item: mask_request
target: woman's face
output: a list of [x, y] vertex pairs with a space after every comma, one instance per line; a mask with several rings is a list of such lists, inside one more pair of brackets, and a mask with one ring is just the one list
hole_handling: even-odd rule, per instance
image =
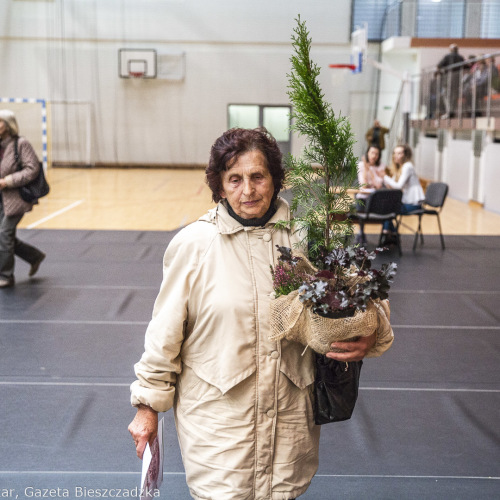
[[400, 147], [396, 147], [394, 150], [393, 157], [394, 162], [398, 165], [402, 165], [403, 164], [405, 159], [404, 148]]
[[268, 169], [266, 160], [262, 152], [257, 150], [253, 150], [242, 154], [232, 165], [228, 170], [222, 172], [222, 186], [221, 197], [226, 199], [236, 214], [243, 219], [259, 218], [265, 215], [269, 208], [274, 194], [274, 186], [271, 174]]
[[368, 163], [371, 165], [375, 165], [379, 157], [379, 152], [378, 148], [370, 147], [367, 154]]
[[8, 132], [9, 130], [6, 123], [2, 120], [0, 118], [0, 137], [3, 138], [7, 136], [9, 132]]

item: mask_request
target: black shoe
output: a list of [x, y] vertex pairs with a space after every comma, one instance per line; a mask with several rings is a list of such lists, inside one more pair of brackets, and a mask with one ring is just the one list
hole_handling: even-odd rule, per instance
[[397, 245], [397, 238], [395, 234], [393, 233], [386, 233], [388, 234], [384, 234], [380, 245], [385, 246]]
[[31, 277], [35, 275], [38, 270], [41, 263], [45, 258], [47, 254], [41, 253], [40, 257], [33, 263], [32, 262], [31, 267], [29, 273], [30, 278]]

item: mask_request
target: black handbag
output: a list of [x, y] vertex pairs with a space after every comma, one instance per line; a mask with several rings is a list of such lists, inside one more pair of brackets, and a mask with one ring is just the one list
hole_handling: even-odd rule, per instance
[[363, 361], [347, 362], [342, 362], [328, 358], [324, 355], [315, 353], [315, 366], [316, 370], [314, 386], [314, 414], [315, 424], [318, 425], [346, 420], [351, 418], [358, 395], [359, 379]]
[[[28, 203], [35, 203], [40, 198], [47, 195], [49, 193], [50, 189], [44, 174], [43, 164], [40, 161], [39, 166], [39, 171], [37, 177], [32, 181], [25, 185], [18, 188], [21, 198]], [[14, 145], [14, 149], [17, 166], [17, 171], [21, 171], [23, 167], [22, 162], [18, 153], [18, 138], [16, 137]]]

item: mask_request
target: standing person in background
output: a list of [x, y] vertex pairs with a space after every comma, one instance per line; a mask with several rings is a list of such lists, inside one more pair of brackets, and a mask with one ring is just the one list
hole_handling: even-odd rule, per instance
[[[448, 105], [447, 114], [449, 118], [455, 117], [457, 108], [459, 95], [460, 75], [460, 68], [458, 67], [447, 70], [446, 68], [451, 65], [457, 64], [464, 61], [464, 59], [458, 52], [458, 46], [454, 44], [449, 45], [450, 52], [442, 58], [437, 67], [443, 74], [443, 78], [442, 87], [444, 91], [445, 101]], [[448, 82], [448, 78], [450, 78], [451, 82]]]
[[[414, 210], [420, 209], [425, 196], [417, 174], [411, 161], [412, 157], [412, 151], [409, 145], [398, 145], [394, 150], [393, 155], [393, 167], [394, 173], [392, 177], [385, 175], [383, 182], [385, 187], [403, 190], [401, 213], [404, 214]], [[383, 244], [388, 244], [393, 242], [393, 234], [395, 230], [392, 222], [385, 222], [383, 231], [386, 236]]]
[[485, 99], [488, 94], [489, 88], [489, 71], [486, 59], [483, 59], [478, 62], [476, 71], [474, 73], [474, 77], [476, 88], [476, 116], [484, 116], [486, 109], [486, 104]]
[[476, 55], [469, 55], [467, 62], [464, 66], [462, 80], [462, 95], [461, 100], [462, 110], [463, 116], [468, 117], [472, 116], [472, 103], [474, 80], [474, 74], [477, 64], [478, 63], [472, 62], [476, 60]]
[[385, 134], [389, 134], [389, 129], [381, 126], [379, 120], [375, 119], [374, 122], [373, 127], [370, 128], [365, 135], [368, 145], [369, 146], [373, 145], [378, 147], [382, 152], [385, 148]]
[[491, 69], [491, 84], [493, 91], [500, 92], [500, 83], [499, 68], [497, 67], [495, 57], [490, 57], [488, 60], [488, 65]]
[[436, 70], [430, 79], [429, 84], [429, 92], [428, 111], [426, 119], [435, 119], [442, 115], [441, 114], [445, 112], [445, 106], [442, 97], [442, 92], [441, 92], [443, 80], [440, 76], [440, 72]]
[[[0, 263], [0, 288], [5, 288], [13, 286], [15, 282], [14, 275], [15, 255], [28, 262], [31, 266], [28, 276], [34, 276], [46, 255], [36, 248], [19, 240], [16, 236], [16, 228], [25, 213], [32, 210], [33, 204], [25, 201], [21, 198], [18, 188], [37, 178], [40, 166], [39, 161], [33, 148], [26, 138], [19, 136], [19, 129], [14, 113], [8, 110], [0, 110]], [[23, 166], [22, 170], [17, 171], [18, 162], [15, 156], [15, 140], [18, 140], [18, 152], [20, 161]]]

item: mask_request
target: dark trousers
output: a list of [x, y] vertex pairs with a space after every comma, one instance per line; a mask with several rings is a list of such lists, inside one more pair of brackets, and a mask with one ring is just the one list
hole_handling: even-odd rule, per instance
[[0, 201], [0, 278], [10, 279], [14, 276], [15, 255], [31, 264], [35, 263], [43, 254], [40, 250], [16, 238], [16, 229], [18, 224], [22, 218], [23, 214], [11, 216], [6, 216], [3, 209], [3, 205]]
[[[422, 204], [402, 204], [401, 211], [399, 212], [403, 215], [407, 214], [412, 211], [422, 208]], [[392, 222], [393, 221], [387, 221], [383, 223], [383, 228], [384, 230], [388, 230], [391, 232], [395, 232], [395, 228]]]

